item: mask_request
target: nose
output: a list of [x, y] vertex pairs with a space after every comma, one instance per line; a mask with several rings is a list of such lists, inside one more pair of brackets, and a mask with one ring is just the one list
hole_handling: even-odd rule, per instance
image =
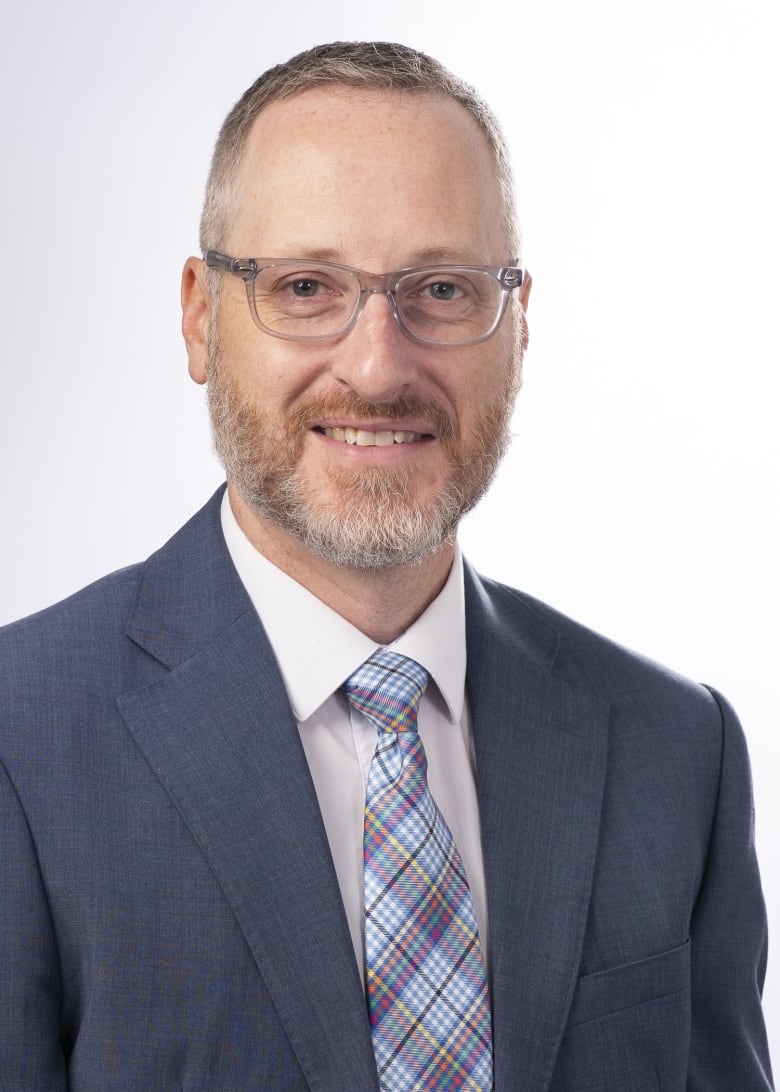
[[331, 373], [334, 378], [347, 385], [366, 401], [376, 404], [393, 402], [403, 394], [415, 377], [417, 348], [402, 332], [394, 317], [390, 295], [382, 288], [370, 288], [366, 296], [361, 314], [348, 333], [334, 346]]

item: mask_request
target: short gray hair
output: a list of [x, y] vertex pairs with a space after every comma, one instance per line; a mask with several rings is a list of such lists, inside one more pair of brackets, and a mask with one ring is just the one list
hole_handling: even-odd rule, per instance
[[520, 236], [516, 215], [512, 171], [506, 142], [497, 119], [488, 105], [471, 87], [430, 56], [401, 44], [380, 42], [338, 42], [316, 46], [267, 71], [247, 90], [228, 115], [217, 139], [208, 180], [200, 228], [201, 250], [223, 249], [233, 214], [237, 195], [235, 182], [250, 129], [257, 116], [270, 103], [292, 98], [306, 91], [325, 86], [354, 88], [447, 96], [461, 104], [477, 121], [487, 141], [494, 159], [501, 197], [503, 226], [510, 252], [506, 256], [507, 260], [519, 259]]

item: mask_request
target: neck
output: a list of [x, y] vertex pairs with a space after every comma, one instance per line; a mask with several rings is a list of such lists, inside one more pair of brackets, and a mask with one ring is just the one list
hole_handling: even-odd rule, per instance
[[230, 484], [228, 490], [231, 508], [238, 524], [251, 543], [270, 561], [370, 638], [383, 645], [389, 644], [408, 628], [441, 591], [452, 565], [454, 546], [450, 541], [415, 565], [391, 567], [380, 570], [360, 570], [338, 566], [320, 557], [288, 533], [250, 508]]

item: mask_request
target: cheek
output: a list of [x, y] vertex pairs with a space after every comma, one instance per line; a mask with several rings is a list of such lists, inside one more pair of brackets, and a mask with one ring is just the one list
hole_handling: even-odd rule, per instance
[[472, 416], [481, 416], [487, 411], [492, 412], [497, 403], [502, 404], [510, 397], [514, 387], [512, 362], [510, 356], [506, 356], [497, 361], [494, 357], [473, 362], [464, 378], [459, 397], [460, 413]]
[[275, 407], [279, 410], [291, 406], [304, 391], [309, 390], [316, 377], [316, 369], [311, 368], [311, 362], [301, 360], [298, 347], [255, 331], [256, 336], [245, 337], [232, 333], [228, 338], [220, 334], [218, 351], [221, 370], [230, 378], [231, 383], [264, 408]]

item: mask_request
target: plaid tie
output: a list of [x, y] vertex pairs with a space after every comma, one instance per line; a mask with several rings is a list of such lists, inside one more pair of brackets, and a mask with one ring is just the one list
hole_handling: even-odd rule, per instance
[[417, 731], [417, 704], [428, 683], [428, 673], [414, 660], [380, 648], [343, 684], [350, 703], [378, 728], [378, 739], [368, 778], [364, 826], [364, 881], [367, 994], [374, 1047], [382, 1092], [408, 1092], [420, 1089], [463, 1089], [487, 1092], [493, 1088], [491, 1022], [486, 978], [471, 895], [454, 838], [428, 789], [426, 756]]

